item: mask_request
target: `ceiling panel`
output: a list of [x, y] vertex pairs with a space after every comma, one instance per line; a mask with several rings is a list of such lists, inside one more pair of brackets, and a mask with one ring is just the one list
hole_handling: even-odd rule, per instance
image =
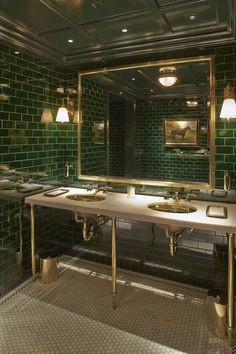
[[[138, 40], [141, 38], [145, 39], [150, 36], [164, 34], [164, 19], [160, 16], [159, 18], [155, 18], [150, 15], [143, 15], [141, 16], [137, 16], [125, 21], [113, 21], [109, 23], [109, 27], [109, 31], [107, 30], [108, 24], [100, 23], [93, 24], [85, 26], [84, 29], [93, 36], [104, 43], [110, 43], [119, 41], [124, 42], [131, 40]], [[128, 32], [124, 33], [122, 31], [123, 28], [127, 28]]]
[[[190, 7], [186, 2], [185, 5], [170, 8], [165, 10], [165, 15], [171, 26], [174, 31], [184, 30], [191, 29], [196, 29], [203, 26], [207, 26], [218, 25], [217, 8], [217, 2], [214, 0], [209, 0], [201, 3], [201, 7], [198, 3], [193, 4], [192, 3]], [[188, 16], [196, 16], [196, 19], [192, 20]]]
[[101, 19], [113, 17], [119, 17], [126, 14], [126, 15], [133, 12], [137, 12], [141, 10], [146, 9], [146, 4], [145, 0], [118, 0], [114, 1], [108, 0], [52, 0], [51, 2], [55, 5], [59, 7], [62, 11], [66, 13], [74, 20], [78, 23], [96, 22]]
[[56, 29], [68, 27], [69, 24], [58, 15], [54, 13], [37, 0], [22, 0], [18, 1], [12, 0], [0, 0], [0, 10], [3, 15], [11, 18], [14, 23], [18, 25], [23, 26], [27, 28], [31, 31], [37, 33], [56, 30]]
[[[53, 45], [63, 49], [66, 52], [77, 50], [79, 50], [85, 47], [85, 48], [89, 48], [91, 46], [95, 47], [99, 45], [97, 41], [93, 38], [92, 38], [83, 31], [79, 29], [69, 28], [68, 29], [64, 29], [60, 31], [54, 31], [45, 33], [41, 35], [41, 37], [50, 43], [53, 43]], [[73, 39], [73, 43], [69, 43], [67, 39]]]

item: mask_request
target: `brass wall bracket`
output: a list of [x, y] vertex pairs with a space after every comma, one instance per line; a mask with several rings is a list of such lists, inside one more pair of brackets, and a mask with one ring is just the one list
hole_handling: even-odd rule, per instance
[[107, 217], [102, 215], [98, 215], [94, 217], [92, 223], [88, 224], [88, 218], [86, 217], [79, 217], [77, 213], [75, 213], [75, 220], [78, 224], [79, 223], [83, 224], [82, 229], [83, 237], [84, 241], [90, 241], [95, 238], [96, 238], [96, 233], [97, 229], [106, 223], [111, 219]]

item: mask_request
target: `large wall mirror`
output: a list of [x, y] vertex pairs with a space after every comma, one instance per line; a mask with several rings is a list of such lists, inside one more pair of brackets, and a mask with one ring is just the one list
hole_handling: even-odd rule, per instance
[[151, 62], [121, 67], [106, 68], [88, 72], [79, 73], [79, 103], [80, 113], [83, 117], [82, 121], [78, 126], [79, 133], [78, 156], [78, 170], [80, 179], [166, 186], [214, 188], [214, 143], [215, 139], [214, 64], [213, 56]]

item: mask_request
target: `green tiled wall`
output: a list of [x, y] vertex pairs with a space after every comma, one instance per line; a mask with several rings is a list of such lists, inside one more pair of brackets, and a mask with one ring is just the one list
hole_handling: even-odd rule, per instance
[[87, 78], [82, 81], [83, 91], [81, 102], [81, 106], [83, 114], [83, 123], [81, 131], [81, 158], [82, 174], [93, 175], [106, 175], [106, 158], [105, 137], [104, 133], [104, 139], [99, 143], [93, 140], [93, 124], [105, 123], [106, 114], [107, 110], [107, 95], [106, 88], [102, 85]]
[[128, 118], [126, 112], [125, 103], [124, 99], [120, 101], [111, 101], [109, 104], [109, 175], [114, 176], [125, 176], [125, 119]]
[[[49, 180], [59, 179], [64, 176], [64, 168], [65, 162], [68, 157], [67, 153], [68, 149], [72, 150], [74, 146], [72, 141], [73, 129], [77, 132], [77, 126], [70, 124], [58, 124], [54, 123], [48, 125], [40, 123], [43, 108], [51, 108], [55, 120], [56, 112], [61, 102], [62, 95], [56, 92], [57, 87], [63, 86], [64, 80], [64, 69], [22, 52], [18, 55], [14, 54], [14, 49], [0, 43], [0, 93], [8, 96], [8, 100], [0, 100], [0, 163], [9, 164], [10, 168], [23, 171], [38, 172], [46, 172]], [[19, 247], [19, 209], [22, 203], [4, 202], [0, 204], [0, 294], [20, 282], [30, 269], [30, 252], [29, 219], [27, 214], [23, 221], [23, 258], [24, 272], [20, 274], [16, 266], [16, 252]], [[44, 223], [44, 228], [39, 234], [57, 238], [60, 230], [55, 225], [50, 215], [50, 223]], [[77, 135], [74, 142], [77, 148]]]
[[209, 110], [205, 100], [200, 101], [198, 107], [194, 108], [190, 108], [186, 107], [185, 100], [179, 99], [161, 99], [150, 101], [137, 101], [136, 108], [137, 112], [136, 117], [136, 138], [137, 164], [137, 177], [143, 178], [169, 180], [179, 180], [207, 182], [209, 177], [209, 160], [208, 156], [200, 156], [196, 154], [196, 149], [191, 148], [183, 149], [184, 155], [180, 156], [176, 155], [173, 148], [167, 148], [163, 146], [164, 142], [163, 135], [163, 120], [171, 118], [175, 119], [184, 118], [199, 118], [199, 126], [200, 148], [207, 149], [208, 145], [207, 132], [208, 134], [208, 124]]
[[63, 145], [66, 141], [69, 134], [66, 128], [59, 124], [41, 124], [40, 121], [43, 109], [45, 107], [51, 108], [55, 118], [57, 108], [60, 103], [61, 97], [56, 91], [56, 87], [61, 86], [61, 81], [63, 77], [63, 69], [42, 61], [26, 54], [15, 55], [12, 48], [1, 45], [0, 60], [0, 86], [7, 85], [7, 87], [1, 87], [1, 92], [10, 97], [5, 101], [0, 101], [0, 161], [9, 164], [11, 168], [22, 169], [32, 171], [45, 171], [51, 176], [57, 176], [62, 174], [62, 167]]

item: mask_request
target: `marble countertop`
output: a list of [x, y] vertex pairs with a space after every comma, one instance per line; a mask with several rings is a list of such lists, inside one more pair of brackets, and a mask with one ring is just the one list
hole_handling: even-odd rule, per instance
[[[49, 197], [44, 195], [44, 192], [32, 195], [33, 196], [26, 197], [25, 202], [28, 204], [39, 205], [47, 207], [68, 210], [75, 213], [84, 212], [95, 214], [102, 214], [110, 217], [115, 216], [119, 218], [155, 223], [161, 225], [181, 226], [199, 229], [236, 233], [236, 204], [211, 202], [195, 200], [189, 203], [197, 208], [196, 212], [184, 214], [170, 213], [152, 210], [147, 207], [149, 203], [165, 201], [162, 197], [149, 196], [145, 195], [137, 195], [132, 199], [128, 199], [126, 193], [119, 193], [107, 192], [105, 200], [96, 202], [81, 202], [67, 199], [66, 196], [73, 194], [93, 194], [93, 192], [87, 192], [86, 190], [77, 188], [65, 188], [68, 189], [68, 193], [55, 197]], [[223, 219], [208, 217], [206, 215], [206, 209], [208, 205], [223, 206], [227, 207], [228, 215], [227, 219]]]

